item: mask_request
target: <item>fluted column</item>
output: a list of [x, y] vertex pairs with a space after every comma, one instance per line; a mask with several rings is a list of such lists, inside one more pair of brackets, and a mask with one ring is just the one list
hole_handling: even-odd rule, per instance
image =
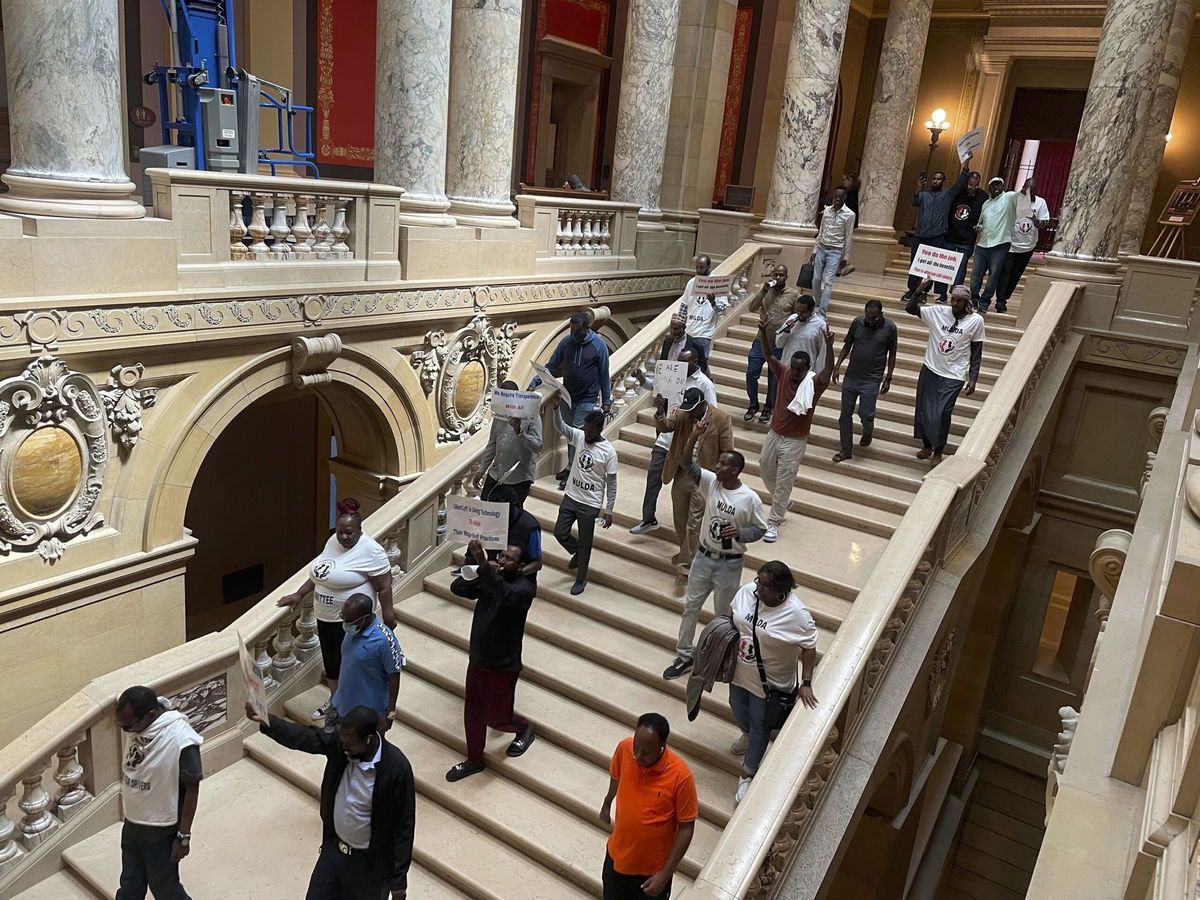
[[762, 225], [766, 240], [797, 244], [811, 244], [814, 236], [825, 156], [837, 87], [850, 0], [798, 0], [789, 48], [780, 121], [765, 219]]
[[674, 69], [674, 58], [679, 26], [680, 0], [631, 0], [622, 74], [610, 196], [614, 201], [640, 203], [642, 218], [661, 218], [660, 200]]
[[522, 0], [454, 0], [450, 69], [448, 144], [446, 184], [451, 213], [460, 224], [488, 227], [517, 227], [511, 195], [515, 119], [522, 6]]
[[454, 225], [454, 219], [446, 214], [450, 204], [446, 194], [447, 130], [449, 99], [452, 0], [377, 0], [377, 57], [375, 103], [375, 181], [400, 186], [406, 191], [400, 202], [402, 223], [422, 225]]
[[1164, 49], [1158, 81], [1153, 94], [1144, 137], [1137, 157], [1137, 169], [1132, 183], [1129, 202], [1124, 221], [1119, 248], [1122, 254], [1140, 254], [1146, 227], [1149, 220], [1160, 167], [1177, 98], [1181, 72], [1189, 44], [1195, 12], [1195, 0], [1175, 0], [1173, 14]]
[[122, 80], [118, 38], [118, 0], [4, 0], [0, 5], [3, 16], [12, 162], [3, 178], [11, 190], [0, 197], [0, 210], [26, 214], [75, 217], [141, 218], [145, 209], [130, 198], [134, 188], [125, 167], [120, 93]]

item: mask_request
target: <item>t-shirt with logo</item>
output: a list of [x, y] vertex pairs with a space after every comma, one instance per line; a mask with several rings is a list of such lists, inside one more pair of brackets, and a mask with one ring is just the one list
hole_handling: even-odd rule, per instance
[[717, 294], [713, 300], [709, 300], [707, 295], [694, 293], [695, 277], [688, 281], [680, 300], [680, 311], [686, 318], [685, 332], [687, 336], [699, 339], [711, 339], [715, 331], [718, 312], [726, 308], [728, 303], [727, 297]]
[[1024, 253], [1032, 251], [1037, 244], [1039, 233], [1036, 221], [1048, 221], [1050, 217], [1048, 206], [1043, 197], [1037, 196], [1031, 202], [1026, 194], [1019, 194], [1016, 201], [1016, 218], [1013, 227], [1010, 253]]
[[[818, 633], [813, 616], [793, 592], [782, 603], [772, 608], [759, 601], [756, 635], [768, 686], [783, 691], [793, 690], [797, 684], [797, 669], [801, 649], [816, 648]], [[731, 602], [731, 614], [739, 633], [737, 659], [732, 683], [759, 697], [765, 697], [755, 654], [755, 626], [756, 586], [753, 582], [741, 587]]]
[[974, 227], [978, 222], [983, 204], [987, 198], [986, 191], [977, 188], [973, 196], [964, 189], [956, 197], [951, 207], [946, 235], [948, 243], [972, 245], [976, 238]]
[[373, 610], [377, 611], [376, 592], [370, 583], [369, 578], [390, 572], [390, 563], [384, 550], [373, 538], [363, 533], [354, 546], [348, 550], [342, 547], [335, 534], [329, 538], [321, 554], [312, 562], [308, 574], [314, 585], [314, 602], [316, 617], [319, 621], [332, 622], [340, 621], [342, 606], [351, 595], [361, 593], [373, 598]]
[[587, 443], [583, 430], [561, 423], [565, 437], [574, 445], [576, 451], [564, 493], [579, 505], [598, 509], [602, 508], [608, 476], [616, 474], [618, 463], [616, 448], [606, 439], [602, 438], [594, 443]]
[[706, 498], [704, 515], [700, 535], [700, 542], [702, 547], [715, 553], [742, 554], [746, 553], [746, 545], [737, 538], [731, 538], [729, 547], [724, 546], [720, 531], [732, 524], [740, 530], [753, 525], [764, 531], [767, 527], [767, 518], [761, 501], [757, 493], [743, 482], [735, 489], [726, 489], [711, 470], [701, 469], [699, 488], [701, 495]]
[[985, 337], [984, 318], [976, 312], [970, 312], [962, 319], [955, 319], [951, 307], [943, 305], [925, 305], [920, 308], [920, 315], [929, 328], [929, 335], [924, 361], [926, 367], [941, 377], [957, 381], [966, 381], [969, 369], [971, 344], [977, 341], [982, 342]]

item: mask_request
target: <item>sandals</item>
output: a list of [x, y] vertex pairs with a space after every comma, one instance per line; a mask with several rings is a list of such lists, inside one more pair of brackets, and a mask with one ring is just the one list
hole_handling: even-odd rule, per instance
[[525, 753], [536, 739], [532, 725], [529, 725], [524, 732], [512, 741], [506, 751], [506, 755], [513, 758], [518, 757]]
[[464, 761], [457, 764], [450, 768], [446, 773], [445, 777], [446, 781], [453, 783], [483, 771], [485, 767], [483, 763], [472, 763], [468, 761]]
[[852, 455], [844, 455], [840, 451], [832, 457], [832, 461], [836, 463], [847, 460], [852, 459]]

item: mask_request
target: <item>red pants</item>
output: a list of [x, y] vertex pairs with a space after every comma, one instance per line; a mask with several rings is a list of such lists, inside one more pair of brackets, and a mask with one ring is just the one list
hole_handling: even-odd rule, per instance
[[486, 729], [490, 727], [509, 733], [522, 734], [529, 725], [528, 720], [514, 712], [515, 688], [520, 675], [519, 671], [485, 669], [468, 666], [465, 688], [464, 719], [467, 748], [467, 761], [473, 763], [482, 763], [486, 737]]

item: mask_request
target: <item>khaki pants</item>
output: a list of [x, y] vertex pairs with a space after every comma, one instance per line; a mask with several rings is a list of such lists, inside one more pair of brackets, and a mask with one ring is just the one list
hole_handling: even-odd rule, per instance
[[761, 477], [772, 498], [772, 504], [768, 519], [768, 527], [777, 529], [784, 522], [790, 502], [790, 497], [796, 475], [806, 450], [807, 438], [792, 438], [782, 436], [770, 429], [764, 441], [760, 457]]
[[698, 484], [681, 468], [676, 473], [671, 483], [671, 491], [673, 522], [680, 548], [679, 552], [672, 560], [675, 565], [682, 566], [690, 564], [698, 548], [698, 539], [704, 511], [704, 499], [698, 489]]

